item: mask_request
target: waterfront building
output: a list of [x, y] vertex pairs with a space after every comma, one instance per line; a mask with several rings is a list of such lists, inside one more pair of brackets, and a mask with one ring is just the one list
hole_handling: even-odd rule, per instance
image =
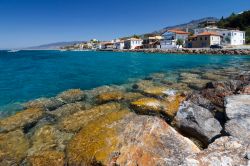
[[115, 40], [114, 41], [114, 48], [117, 49], [121, 50], [124, 49], [124, 40], [117, 39]]
[[160, 48], [163, 49], [175, 48], [179, 47], [176, 45], [178, 45], [177, 41], [180, 40], [184, 43], [183, 44], [184, 46], [185, 42], [188, 38], [189, 33], [181, 30], [175, 29], [171, 30], [169, 30], [166, 32], [162, 34], [163, 39], [160, 42]]
[[207, 26], [209, 27], [201, 28], [194, 29], [194, 34], [196, 35], [205, 32], [215, 32], [221, 35], [222, 37], [221, 44], [226, 46], [227, 45], [231, 46], [244, 45], [245, 43], [245, 32], [243, 31], [226, 29], [222, 29], [215, 26]]
[[221, 45], [221, 40], [222, 36], [219, 34], [215, 32], [205, 32], [192, 36], [189, 37], [187, 43], [187, 47], [192, 48], [208, 48], [212, 45]]
[[146, 34], [145, 36], [144, 34], [143, 41], [142, 45], [143, 43], [143, 48], [156, 48], [160, 45], [160, 41], [164, 38], [160, 35], [158, 34]]
[[143, 40], [139, 38], [140, 39], [136, 38], [129, 38], [125, 40], [124, 43], [124, 48], [127, 49], [137, 49], [143, 46], [142, 45]]

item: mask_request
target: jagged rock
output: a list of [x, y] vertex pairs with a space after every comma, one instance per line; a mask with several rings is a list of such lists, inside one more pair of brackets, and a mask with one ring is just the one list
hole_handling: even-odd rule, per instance
[[47, 111], [51, 111], [56, 109], [64, 104], [62, 101], [54, 98], [39, 98], [41, 99], [37, 99], [24, 104], [24, 107], [27, 108], [39, 108], [43, 109]]
[[249, 141], [250, 135], [250, 95], [237, 95], [235, 96], [231, 96], [226, 98], [225, 100], [226, 114], [229, 119], [226, 124], [225, 127], [225, 131], [231, 135], [237, 138], [246, 142], [250, 143], [250, 139]]
[[209, 100], [215, 105], [219, 107], [224, 108], [224, 98], [227, 96], [233, 95], [234, 94], [241, 88], [242, 84], [242, 82], [238, 80], [232, 80], [228, 81], [224, 81], [212, 82], [208, 83], [205, 89], [203, 90], [202, 91], [202, 95]]
[[73, 135], [71, 134], [62, 132], [58, 130], [53, 126], [49, 125], [44, 125], [36, 130], [34, 133], [31, 138], [32, 147], [28, 150], [28, 155], [31, 156], [35, 154], [40, 152], [45, 151], [56, 149], [62, 151], [64, 150], [67, 143], [72, 137]]
[[70, 89], [72, 90], [68, 90], [63, 92], [56, 97], [58, 99], [66, 103], [73, 103], [78, 101], [82, 101], [83, 100], [85, 96], [84, 92], [79, 89]]
[[187, 135], [191, 136], [203, 142], [204, 145], [207, 145], [214, 138], [220, 135], [222, 128], [219, 122], [215, 119], [210, 111], [202, 107], [196, 105], [190, 102], [187, 101], [183, 103], [183, 104], [179, 109], [179, 110], [176, 115], [174, 120], [175, 124], [181, 131]]
[[16, 129], [19, 128], [23, 129], [27, 127], [32, 126], [32, 124], [36, 123], [37, 121], [43, 117], [44, 113], [44, 111], [40, 109], [36, 108], [32, 109], [29, 109], [19, 112], [14, 115], [4, 119], [0, 120], [0, 132], [2, 132], [11, 131]]
[[246, 94], [250, 95], [250, 84], [245, 86], [244, 86], [241, 91], [241, 94]]
[[2, 166], [6, 166], [19, 165], [21, 161], [25, 158], [27, 151], [29, 147], [29, 142], [27, 138], [26, 138], [24, 134], [21, 130], [18, 130], [7, 133], [4, 133], [0, 134], [0, 165]]
[[119, 111], [117, 112], [113, 112], [102, 117], [99, 117], [98, 122], [94, 121], [91, 122], [87, 125], [72, 139], [67, 148], [67, 153], [69, 165], [89, 165], [95, 163], [106, 165], [161, 165], [177, 165], [183, 161], [185, 157], [193, 153], [196, 153], [200, 151], [193, 142], [179, 134], [163, 120], [156, 117], [146, 116], [138, 116], [131, 113], [127, 113], [127, 111]]
[[249, 161], [245, 158], [247, 154], [247, 147], [241, 142], [235, 138], [231, 137], [221, 137], [214, 142], [208, 146], [208, 148], [201, 152], [187, 157], [182, 165], [185, 166], [201, 166], [205, 165], [214, 166], [247, 166]]
[[108, 113], [115, 111], [117, 111], [121, 109], [121, 105], [118, 103], [107, 103], [109, 104], [105, 104], [94, 107], [88, 110], [86, 110], [80, 111], [66, 117], [61, 120], [60, 121], [58, 125], [59, 129], [60, 129], [67, 132], [76, 132], [78, 131], [90, 121], [101, 116], [103, 116]]
[[192, 93], [188, 98], [188, 100], [197, 105], [205, 108], [211, 111], [215, 109], [215, 107], [209, 100], [205, 98], [201, 95], [197, 93]]
[[38, 153], [28, 157], [27, 158], [25, 165], [32, 166], [62, 166], [66, 165], [64, 160], [65, 156], [63, 152], [53, 151], [45, 151]]

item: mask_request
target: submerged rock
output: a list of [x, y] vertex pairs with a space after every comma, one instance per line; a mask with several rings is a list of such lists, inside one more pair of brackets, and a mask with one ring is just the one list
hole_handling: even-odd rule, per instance
[[216, 81], [220, 81], [228, 79], [228, 77], [224, 76], [211, 72], [206, 72], [200, 76], [204, 79]]
[[72, 90], [68, 90], [63, 92], [56, 97], [58, 99], [66, 103], [73, 103], [78, 101], [82, 101], [83, 100], [85, 96], [84, 92], [79, 89], [70, 89]]
[[121, 109], [121, 105], [118, 103], [107, 103], [109, 104], [105, 104], [94, 107], [88, 110], [83, 110], [75, 113], [66, 117], [61, 120], [60, 121], [58, 125], [59, 129], [60, 129], [67, 132], [77, 132], [89, 122], [99, 117], [111, 112], [120, 110]]
[[219, 122], [215, 119], [210, 111], [202, 107], [196, 105], [187, 101], [183, 103], [176, 115], [174, 120], [175, 124], [181, 131], [187, 135], [191, 136], [203, 142], [204, 145], [208, 145], [215, 137], [219, 136], [222, 129], [222, 128]]
[[229, 119], [225, 125], [225, 131], [229, 134], [235, 137], [248, 143], [250, 143], [250, 99], [250, 95], [237, 95], [235, 96], [231, 96], [226, 98], [225, 101], [226, 110], [226, 114]]
[[177, 132], [164, 121], [156, 117], [144, 116], [139, 116], [129, 113], [125, 110], [111, 113], [99, 118], [97, 123], [94, 121], [85, 126], [72, 140], [67, 147], [67, 153], [69, 165], [89, 165], [92, 163], [107, 165], [162, 165], [176, 165], [182, 162], [186, 156], [200, 151], [193, 142], [177, 133]]
[[45, 110], [46, 111], [51, 111], [56, 109], [64, 104], [64, 102], [60, 100], [53, 98], [39, 98], [41, 99], [37, 99], [24, 104], [24, 107], [27, 108], [40, 108]]
[[0, 132], [13, 131], [11, 130], [19, 129], [17, 128], [23, 129], [27, 127], [31, 126], [44, 116], [44, 111], [40, 109], [36, 108], [33, 109], [29, 109], [19, 112], [14, 115], [4, 119], [0, 120]]
[[214, 142], [208, 146], [208, 148], [201, 152], [187, 157], [185, 160], [184, 164], [181, 165], [186, 166], [199, 166], [203, 165], [220, 166], [247, 166], [249, 161], [245, 158], [247, 154], [247, 148], [242, 142], [235, 138], [231, 137], [221, 137]]
[[0, 134], [0, 165], [2, 166], [6, 166], [19, 165], [20, 163], [25, 157], [27, 153], [27, 151], [29, 147], [29, 142], [27, 138], [26, 138], [24, 134], [21, 130], [17, 130], [8, 133], [4, 133]]
[[65, 156], [63, 152], [53, 151], [44, 151], [39, 153], [38, 153], [34, 155], [27, 157], [27, 160], [25, 161], [25, 165], [32, 166], [63, 166], [65, 165], [65, 161], [64, 160]]

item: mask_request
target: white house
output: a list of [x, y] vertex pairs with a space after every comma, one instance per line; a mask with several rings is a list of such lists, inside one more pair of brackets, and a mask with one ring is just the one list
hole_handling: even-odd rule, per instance
[[244, 45], [245, 43], [245, 33], [244, 31], [234, 30], [225, 29], [221, 29], [215, 26], [209, 26], [211, 27], [199, 28], [195, 29], [194, 31], [195, 35], [205, 32], [215, 32], [221, 35], [222, 37], [221, 45], [230, 45], [234, 46], [239, 45]]
[[116, 40], [113, 40], [114, 45], [114, 49], [119, 49], [120, 50], [124, 49], [124, 40], [118, 39], [114, 39]]
[[160, 43], [160, 48], [164, 49], [173, 48], [177, 47], [177, 40], [182, 40], [184, 45], [186, 40], [187, 40], [189, 33], [181, 30], [168, 30], [168, 31], [162, 34], [163, 38]]
[[127, 49], [135, 49], [142, 46], [142, 44], [143, 40], [141, 39], [134, 38], [130, 38], [124, 41], [124, 48]]

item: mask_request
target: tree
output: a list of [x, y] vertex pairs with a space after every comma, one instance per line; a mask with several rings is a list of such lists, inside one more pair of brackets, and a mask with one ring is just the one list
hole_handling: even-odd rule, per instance
[[139, 39], [140, 37], [141, 36], [135, 34], [131, 37]]
[[177, 39], [176, 45], [181, 46], [183, 46], [184, 42], [182, 39]]

